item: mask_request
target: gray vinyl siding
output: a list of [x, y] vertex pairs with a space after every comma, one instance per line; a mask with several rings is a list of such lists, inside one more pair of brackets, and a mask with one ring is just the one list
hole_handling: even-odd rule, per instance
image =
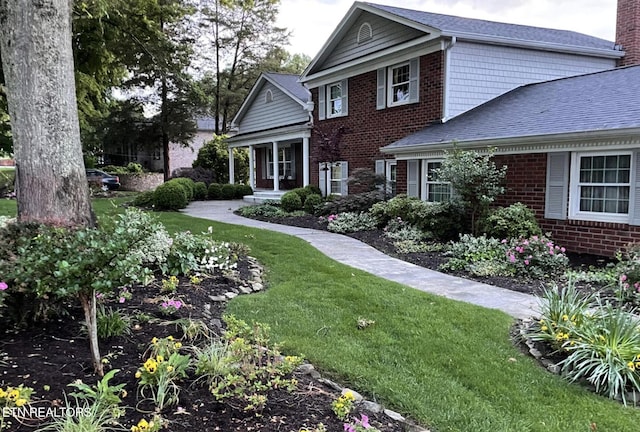
[[588, 73], [614, 68], [616, 60], [567, 54], [465, 42], [459, 42], [449, 51], [448, 89], [446, 113], [447, 119], [456, 116], [521, 85]]
[[[397, 23], [366, 12], [360, 16], [338, 44], [331, 52], [329, 57], [314, 69], [319, 70], [323, 70], [390, 47], [424, 36], [424, 32]], [[369, 23], [372, 29], [372, 38], [366, 42], [361, 44], [357, 44], [357, 38], [361, 25], [366, 22]]]
[[[308, 115], [301, 105], [292, 99], [269, 82], [267, 82], [261, 89], [244, 116], [242, 118], [239, 125], [239, 132], [244, 133], [265, 130], [288, 125], [300, 123], [308, 120]], [[273, 101], [269, 103], [265, 103], [265, 95], [268, 90], [272, 91]]]

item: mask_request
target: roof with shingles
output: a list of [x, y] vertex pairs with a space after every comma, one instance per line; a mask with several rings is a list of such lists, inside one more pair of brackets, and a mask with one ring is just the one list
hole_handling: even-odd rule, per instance
[[404, 147], [423, 146], [436, 146], [452, 142], [469, 142], [550, 135], [605, 131], [640, 128], [640, 65], [521, 86], [444, 123], [431, 125], [418, 132], [397, 141], [385, 147], [385, 151], [400, 150]]
[[402, 8], [371, 3], [364, 3], [372, 7], [411, 21], [438, 29], [446, 35], [458, 35], [462, 34], [483, 36], [493, 38], [503, 38], [521, 41], [528, 41], [549, 44], [556, 44], [594, 49], [615, 50], [614, 42], [572, 31], [552, 29], [467, 18], [433, 13]]
[[273, 73], [265, 73], [265, 76], [269, 78], [279, 85], [280, 87], [288, 92], [295, 97], [301, 102], [305, 103], [310, 100], [311, 94], [299, 81], [299, 75], [295, 74]]

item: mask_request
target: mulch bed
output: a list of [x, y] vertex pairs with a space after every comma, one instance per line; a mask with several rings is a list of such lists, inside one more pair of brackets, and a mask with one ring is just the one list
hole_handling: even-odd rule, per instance
[[[110, 384], [114, 385], [124, 383], [126, 392], [122, 405], [127, 407], [124, 416], [117, 421], [127, 431], [142, 418], [150, 420], [152, 408], [140, 400], [135, 373], [144, 361], [143, 355], [153, 337], [161, 338], [172, 335], [177, 339], [182, 337], [181, 330], [169, 320], [188, 318], [205, 321], [216, 336], [221, 333], [225, 302], [210, 300], [231, 291], [239, 291], [248, 277], [248, 262], [243, 259], [235, 276], [206, 278], [198, 285], [192, 285], [187, 278], [182, 278], [175, 294], [189, 306], [178, 310], [174, 316], [166, 317], [160, 313], [159, 303], [166, 293], [161, 293], [160, 279], [146, 287], [137, 287], [132, 290], [133, 298], [121, 304], [115, 300], [107, 302], [107, 306], [124, 312], [131, 317], [146, 315], [152, 320], [133, 320], [130, 334], [101, 341], [101, 355], [108, 361], [104, 370], [120, 369]], [[74, 389], [67, 385], [77, 379], [92, 385], [99, 379], [93, 371], [89, 355], [88, 340], [83, 329], [83, 314], [78, 306], [67, 306], [68, 316], [40, 325], [18, 330], [4, 325], [0, 339], [0, 387], [24, 385], [33, 388], [32, 406], [50, 408], [76, 405], [70, 394]], [[324, 424], [328, 431], [343, 431], [343, 424], [332, 411], [331, 404], [341, 393], [303, 373], [293, 372], [298, 382], [296, 391], [276, 390], [269, 392], [267, 406], [259, 413], [235, 409], [226, 404], [217, 402], [206, 387], [189, 379], [182, 381], [179, 405], [160, 413], [167, 423], [165, 430], [176, 432], [213, 431], [236, 431], [293, 432], [305, 428], [312, 429], [320, 423]], [[407, 430], [403, 423], [395, 421], [384, 415], [369, 413], [371, 424], [386, 432]], [[47, 419], [26, 418], [19, 420], [10, 418], [12, 431], [31, 431], [45, 423]], [[353, 413], [359, 417], [360, 410]]]

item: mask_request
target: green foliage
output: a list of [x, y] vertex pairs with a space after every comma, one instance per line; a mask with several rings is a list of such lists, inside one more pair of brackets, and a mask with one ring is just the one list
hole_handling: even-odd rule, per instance
[[306, 188], [295, 188], [288, 192], [292, 192], [297, 194], [300, 198], [303, 205], [305, 203], [307, 196], [311, 194], [311, 190]]
[[528, 238], [542, 235], [542, 231], [536, 219], [534, 212], [525, 205], [521, 203], [516, 203], [504, 208], [500, 208], [490, 211], [489, 216], [482, 222], [483, 232], [488, 236], [500, 239], [509, 239]]
[[263, 217], [268, 218], [281, 216], [285, 216], [287, 214], [280, 207], [276, 205], [266, 204], [261, 204], [259, 205], [245, 206], [238, 209], [237, 211], [240, 215], [251, 218], [256, 217]]
[[307, 196], [307, 197], [304, 204], [304, 208], [305, 212], [311, 214], [315, 214], [317, 207], [322, 204], [324, 200], [320, 194], [316, 194], [312, 193]]
[[181, 177], [177, 178], [170, 179], [168, 183], [176, 183], [180, 185], [184, 189], [186, 196], [188, 202], [192, 201], [195, 193], [195, 182], [189, 178]]
[[367, 212], [374, 204], [383, 200], [385, 196], [384, 192], [376, 190], [376, 191], [340, 196], [332, 196], [328, 197], [326, 202], [318, 209], [318, 215], [324, 215], [337, 214], [347, 212]]
[[203, 182], [196, 182], [194, 185], [194, 200], [205, 200], [207, 197], [207, 187], [205, 183]]
[[3, 197], [7, 193], [13, 191], [15, 182], [15, 170], [11, 169], [11, 170], [0, 169], [0, 197]]
[[377, 221], [373, 216], [368, 213], [362, 213], [347, 212], [336, 215], [330, 215], [328, 218], [328, 224], [327, 229], [332, 232], [341, 233], [346, 233], [371, 230], [376, 229]]
[[506, 245], [498, 240], [484, 236], [476, 237], [468, 234], [460, 235], [459, 241], [452, 243], [448, 252], [451, 257], [449, 261], [440, 267], [445, 270], [463, 270], [475, 275], [482, 276], [496, 276], [500, 275], [504, 276], [513, 274], [513, 270], [509, 267], [508, 262], [505, 258], [507, 249]]
[[193, 272], [200, 272], [210, 274], [221, 273], [236, 267], [237, 256], [236, 251], [239, 245], [215, 241], [210, 230], [209, 232], [200, 234], [193, 234], [189, 232], [179, 232], [175, 236], [165, 263], [164, 261], [160, 266], [164, 274], [175, 275], [187, 275]]
[[157, 210], [178, 210], [186, 207], [188, 203], [187, 195], [184, 186], [174, 181], [171, 181], [164, 183], [157, 187], [154, 193], [154, 205]]
[[109, 308], [107, 309], [102, 306], [97, 309], [97, 330], [98, 338], [103, 339], [103, 340], [108, 338], [122, 336], [130, 333], [130, 322], [127, 316], [123, 315], [120, 311]]
[[111, 174], [142, 174], [144, 171], [141, 164], [133, 162], [129, 162], [126, 166], [110, 165], [105, 166], [101, 169], [104, 171]]
[[253, 194], [253, 190], [250, 185], [242, 184], [234, 184], [234, 198], [237, 199], [241, 199], [246, 195], [251, 195]]
[[507, 171], [507, 167], [498, 168], [492, 160], [493, 150], [483, 156], [474, 151], [464, 151], [456, 148], [453, 152], [448, 152], [437, 173], [439, 180], [450, 183], [455, 193], [455, 199], [459, 200], [470, 216], [472, 229], [475, 235], [478, 231], [478, 222], [498, 196], [504, 193], [503, 181]]
[[425, 238], [425, 234], [422, 230], [398, 217], [389, 221], [384, 229], [384, 235], [393, 240], [404, 241], [409, 240], [415, 242], [419, 242]]
[[640, 332], [640, 320], [636, 314], [622, 309], [610, 303], [604, 303], [591, 294], [581, 294], [571, 281], [562, 291], [556, 286], [550, 289], [546, 289], [540, 303], [541, 319], [530, 328], [527, 334], [530, 339], [546, 342], [565, 354], [566, 358], [560, 362], [562, 375], [571, 381], [587, 382], [595, 387], [596, 392], [612, 398], [619, 398], [626, 404], [626, 392], [640, 392]]
[[555, 245], [549, 238], [542, 236], [532, 236], [534, 237], [524, 239], [520, 238], [513, 239], [508, 242], [504, 239], [501, 243], [509, 245], [506, 255], [510, 265], [518, 275], [540, 278], [547, 276], [562, 275], [567, 268], [569, 261], [565, 253], [565, 248]]
[[126, 384], [112, 385], [109, 383], [120, 370], [114, 369], [106, 373], [95, 385], [91, 386], [79, 380], [68, 385], [76, 390], [69, 394], [78, 401], [82, 401], [94, 406], [99, 411], [113, 411], [113, 409], [118, 407], [121, 402], [120, 397]]
[[301, 198], [299, 194], [292, 190], [287, 192], [282, 196], [280, 200], [280, 204], [283, 210], [287, 212], [292, 212], [297, 211], [303, 209], [303, 203]]
[[222, 199], [222, 184], [216, 183], [211, 183], [208, 188], [208, 199], [213, 200], [218, 200]]
[[314, 194], [322, 196], [322, 192], [320, 188], [319, 187], [315, 185], [310, 184], [308, 185], [303, 188], [309, 191], [309, 195], [312, 194]]
[[354, 407], [355, 397], [352, 392], [347, 391], [333, 401], [331, 405], [334, 413], [338, 418], [343, 421], [347, 420], [347, 419]]
[[298, 357], [281, 357], [278, 347], [271, 343], [268, 326], [258, 323], [249, 326], [246, 322], [227, 315], [224, 319], [227, 326], [223, 341], [217, 342], [213, 341], [204, 348], [196, 350], [196, 374], [205, 381], [217, 401], [229, 401], [247, 411], [261, 411], [267, 403], [267, 394], [270, 389], [283, 388], [292, 391], [296, 385], [296, 379], [286, 378], [303, 360]]
[[155, 195], [155, 191], [145, 191], [140, 193], [136, 196], [132, 202], [132, 205], [141, 208], [152, 208], [154, 204]]
[[[213, 173], [214, 182], [223, 184], [229, 182], [229, 158], [228, 147], [225, 141], [228, 137], [225, 135], [214, 135], [213, 139], [205, 143], [200, 149], [197, 157], [193, 164], [193, 168], [203, 168], [209, 170]], [[241, 183], [245, 183], [249, 181], [248, 168], [248, 152], [244, 149], [234, 149], [234, 171], [235, 177], [234, 182]]]
[[221, 188], [221, 199], [226, 200], [230, 200], [234, 198], [236, 194], [236, 190], [235, 185], [231, 184], [223, 184]]

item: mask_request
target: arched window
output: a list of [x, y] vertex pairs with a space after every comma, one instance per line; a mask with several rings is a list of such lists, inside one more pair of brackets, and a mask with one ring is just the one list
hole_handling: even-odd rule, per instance
[[273, 94], [271, 90], [267, 90], [266, 94], [265, 95], [265, 103], [269, 103], [273, 102]]

